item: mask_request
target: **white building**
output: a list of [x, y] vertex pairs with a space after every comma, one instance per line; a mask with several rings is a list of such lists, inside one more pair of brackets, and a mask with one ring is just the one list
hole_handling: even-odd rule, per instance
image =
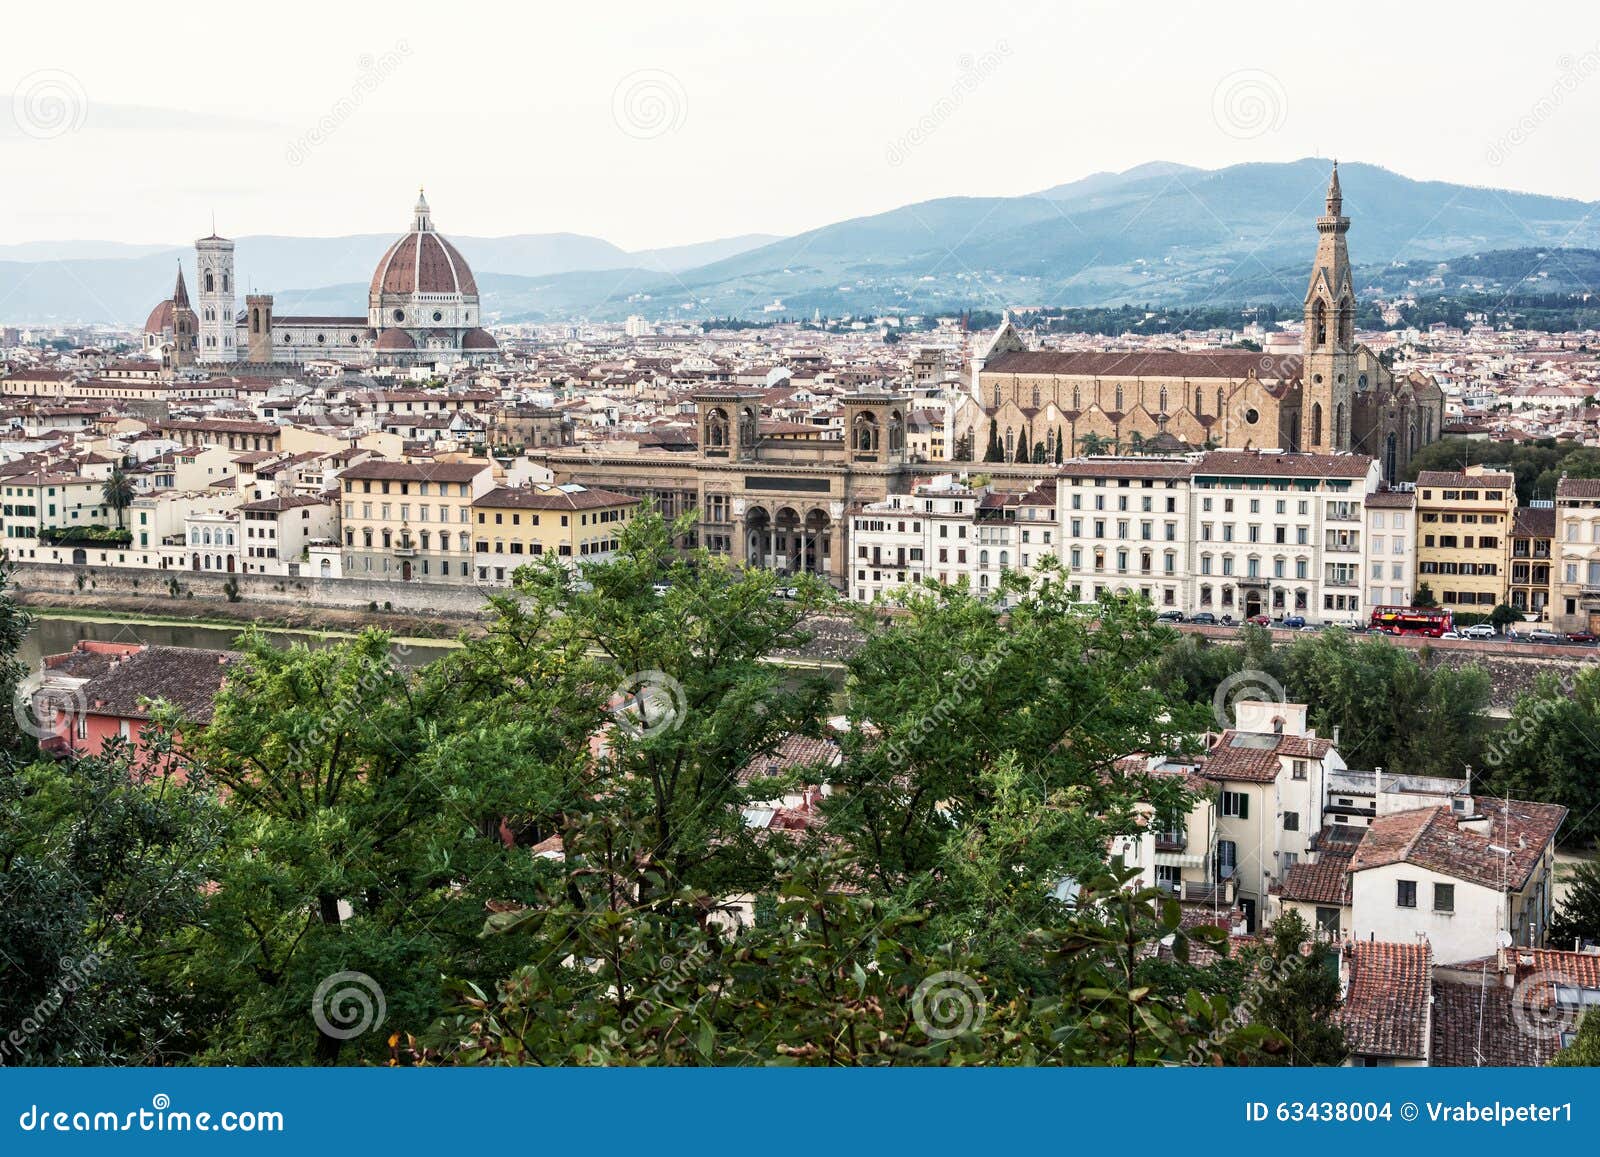
[[1382, 472], [1376, 459], [1366, 456], [1219, 451], [1206, 454], [1193, 466], [1190, 517], [1195, 566], [1190, 608], [1239, 617], [1297, 615], [1329, 621], [1360, 621], [1363, 609], [1361, 570], [1365, 496], [1378, 489]]
[[1377, 606], [1411, 606], [1416, 588], [1416, 500], [1414, 490], [1380, 490], [1367, 495], [1364, 501], [1367, 533], [1364, 549], [1363, 571], [1366, 577], [1366, 612]]
[[1183, 458], [1091, 458], [1067, 460], [1059, 469], [1059, 554], [1078, 599], [1095, 600], [1105, 591], [1121, 594], [1137, 591], [1162, 609], [1195, 608], [1190, 592], [1190, 534], [1189, 517], [1191, 460]]

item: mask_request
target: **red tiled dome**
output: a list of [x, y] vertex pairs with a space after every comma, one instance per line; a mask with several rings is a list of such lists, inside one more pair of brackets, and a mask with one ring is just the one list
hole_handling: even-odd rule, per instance
[[371, 294], [458, 294], [476, 296], [478, 292], [472, 272], [455, 247], [438, 234], [430, 231], [414, 231], [403, 236], [392, 245], [377, 265], [370, 287]]
[[376, 343], [376, 349], [380, 351], [403, 351], [412, 350], [416, 348], [413, 340], [405, 330], [390, 328], [382, 331]]
[[461, 345], [464, 350], [498, 350], [498, 344], [492, 335], [481, 328], [474, 328], [467, 331], [463, 336]]
[[144, 326], [144, 333], [153, 336], [160, 336], [164, 331], [174, 329], [174, 316], [175, 308], [172, 300], [168, 299], [161, 302], [151, 311]]

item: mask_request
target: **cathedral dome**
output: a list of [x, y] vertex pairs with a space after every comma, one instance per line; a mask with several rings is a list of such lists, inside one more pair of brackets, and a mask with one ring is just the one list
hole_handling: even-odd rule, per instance
[[376, 350], [381, 351], [410, 351], [416, 348], [414, 341], [405, 330], [396, 328], [389, 328], [382, 331], [376, 343]]
[[481, 328], [473, 328], [466, 332], [462, 340], [462, 349], [467, 350], [498, 351], [498, 344], [492, 335]]
[[159, 336], [165, 331], [171, 331], [174, 327], [174, 317], [175, 309], [172, 299], [167, 299], [159, 303], [150, 313], [144, 326], [144, 334], [152, 336]]
[[453, 245], [432, 229], [430, 210], [425, 199], [419, 194], [412, 230], [397, 240], [381, 258], [375, 270], [370, 287], [371, 296], [420, 294], [431, 295], [456, 295], [475, 298], [478, 292], [471, 269]]

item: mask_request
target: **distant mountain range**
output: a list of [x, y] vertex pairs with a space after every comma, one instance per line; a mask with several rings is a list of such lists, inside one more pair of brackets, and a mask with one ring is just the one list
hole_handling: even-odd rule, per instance
[[[909, 313], [1025, 305], [1293, 303], [1302, 298], [1331, 161], [1310, 157], [1296, 162], [1246, 164], [1210, 171], [1160, 161], [1118, 173], [1101, 173], [1025, 196], [942, 198], [829, 225], [788, 238], [745, 237], [632, 255], [595, 238], [567, 234], [455, 239], [477, 274], [486, 314], [503, 321], [571, 318], [670, 317]], [[1358, 162], [1340, 166], [1351, 251], [1365, 289], [1438, 295], [1475, 284], [1545, 293], [1589, 288], [1596, 259], [1567, 251], [1600, 249], [1600, 203], [1413, 179]], [[8, 320], [87, 319], [137, 321], [170, 287], [175, 251], [76, 244], [51, 252], [49, 246], [0, 247], [0, 316]], [[240, 282], [280, 294], [280, 312], [360, 312], [372, 267], [393, 234], [336, 238], [255, 237], [238, 241]]]

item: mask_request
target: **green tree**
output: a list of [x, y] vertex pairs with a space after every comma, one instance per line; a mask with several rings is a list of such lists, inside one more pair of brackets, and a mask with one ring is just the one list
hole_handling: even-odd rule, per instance
[[1002, 462], [1004, 458], [1003, 448], [999, 438], [996, 419], [992, 416], [989, 421], [988, 439], [983, 461], [988, 462]]
[[119, 529], [123, 527], [125, 510], [133, 503], [136, 496], [134, 487], [119, 463], [113, 467], [102, 488], [102, 502], [116, 511]]
[[1507, 627], [1522, 621], [1522, 615], [1514, 608], [1502, 602], [1494, 607], [1489, 616], [1489, 622], [1498, 630], [1503, 632]]
[[1562, 832], [1563, 840], [1581, 842], [1600, 836], [1600, 753], [1591, 741], [1600, 722], [1600, 672], [1587, 667], [1564, 679], [1550, 674], [1540, 675], [1532, 688], [1515, 699], [1510, 718], [1496, 743], [1487, 748], [1485, 761], [1489, 772], [1484, 788], [1498, 795], [1563, 805], [1570, 811]]
[[1064, 460], [1064, 436], [1062, 428], [1058, 425], [1056, 431], [1054, 449], [1054, 460], [1057, 465], [1061, 464]]
[[1555, 1054], [1549, 1063], [1552, 1067], [1600, 1067], [1600, 1013], [1590, 1006], [1583, 1014], [1578, 1025], [1575, 1040]]
[[1590, 860], [1579, 865], [1574, 872], [1565, 896], [1550, 925], [1548, 940], [1553, 947], [1571, 949], [1579, 939], [1600, 943], [1600, 861]]
[[1080, 436], [1078, 442], [1081, 453], [1086, 456], [1093, 456], [1105, 453], [1111, 445], [1110, 440], [1103, 436], [1091, 432]]
[[1267, 1049], [1278, 1063], [1293, 1066], [1313, 1065], [1338, 1066], [1347, 1056], [1343, 1030], [1336, 1018], [1342, 1000], [1336, 956], [1328, 946], [1313, 941], [1301, 915], [1291, 910], [1278, 917], [1269, 931], [1262, 959], [1265, 975], [1259, 980], [1259, 995], [1255, 1002], [1254, 1020], [1273, 1029], [1287, 1045], [1281, 1050]]

